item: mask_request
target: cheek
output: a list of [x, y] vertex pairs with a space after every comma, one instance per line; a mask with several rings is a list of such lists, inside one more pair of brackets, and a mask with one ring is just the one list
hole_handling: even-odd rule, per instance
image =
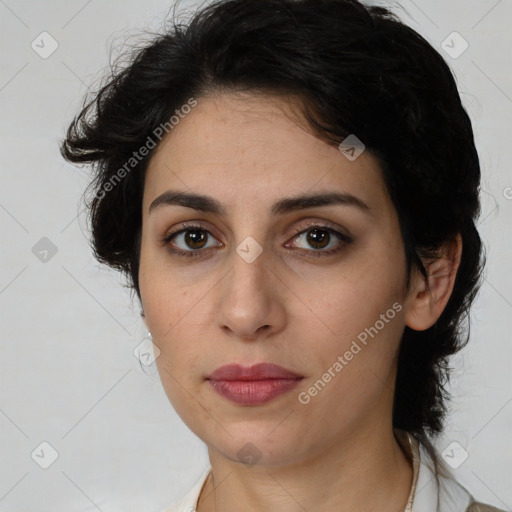
[[139, 273], [139, 284], [143, 306], [145, 312], [147, 325], [155, 340], [165, 337], [177, 323], [178, 319], [183, 316], [182, 308], [186, 298], [186, 291], [181, 291], [177, 285], [174, 273], [165, 269], [158, 251], [147, 239], [147, 233], [142, 239]]
[[[318, 312], [318, 317], [331, 333], [333, 338], [344, 339], [355, 337], [377, 323], [377, 329], [382, 330], [389, 330], [389, 326], [396, 324], [399, 310], [403, 309], [401, 289], [402, 277], [392, 273], [393, 267], [386, 269], [375, 267], [366, 267], [347, 272], [341, 272], [334, 278], [324, 282], [322, 288], [311, 301], [312, 309]], [[311, 322], [315, 320], [312, 316]]]
[[186, 420], [205, 413], [200, 410], [196, 410], [196, 402], [194, 398], [202, 374], [200, 370], [204, 364], [203, 358], [205, 347], [200, 344], [200, 339], [194, 329], [192, 312], [185, 302], [186, 293], [173, 292], [171, 299], [165, 293], [165, 287], [159, 288], [157, 284], [149, 303], [150, 315], [150, 322], [153, 341], [159, 350], [159, 355], [156, 360], [156, 364], [165, 393], [178, 414]]
[[191, 381], [194, 374], [194, 366], [181, 354], [179, 349], [174, 347], [170, 348], [162, 352], [156, 362], [162, 386], [167, 397], [174, 410], [180, 417], [199, 438], [205, 435], [201, 430], [215, 427], [210, 424], [212, 416], [208, 402], [202, 400], [196, 382]]
[[154, 343], [158, 348], [160, 352], [156, 362], [166, 388], [175, 384], [170, 376], [174, 377], [180, 382], [190, 380], [194, 369], [201, 368], [200, 356], [205, 350], [204, 330], [204, 322], [207, 317], [206, 304], [204, 297], [205, 293], [196, 288], [190, 289], [190, 284], [184, 284], [177, 281], [172, 273], [159, 271], [155, 265], [144, 265], [141, 261], [140, 287], [146, 318], [146, 322]]
[[315, 342], [316, 350], [309, 348], [310, 352], [314, 352], [319, 365], [317, 369], [322, 373], [332, 367], [340, 355], [343, 359], [343, 369], [335, 374], [345, 376], [341, 379], [333, 379], [346, 390], [361, 385], [371, 388], [373, 384], [367, 379], [384, 381], [388, 378], [404, 328], [402, 287], [405, 273], [400, 253], [391, 251], [387, 252], [375, 250], [366, 252], [364, 257], [360, 254], [328, 279], [322, 278], [307, 289], [316, 290], [311, 301], [311, 307], [318, 315], [308, 315], [303, 321], [311, 326], [315, 324], [321, 327], [325, 334]]

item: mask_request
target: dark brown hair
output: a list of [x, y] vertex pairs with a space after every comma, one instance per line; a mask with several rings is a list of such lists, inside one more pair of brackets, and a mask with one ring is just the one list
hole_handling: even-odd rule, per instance
[[450, 371], [447, 358], [464, 347], [469, 338], [469, 310], [478, 290], [485, 258], [475, 223], [480, 211], [479, 197], [480, 169], [470, 120], [461, 103], [454, 77], [444, 59], [424, 38], [383, 7], [367, 6], [355, 0], [225, 0], [216, 2], [197, 12], [188, 24], [171, 23], [170, 28], [134, 52], [128, 65], [112, 75], [73, 121], [61, 146], [62, 156], [73, 163], [92, 163], [96, 171], [91, 186], [95, 194], [88, 204], [92, 228], [92, 245], [97, 259], [125, 273], [140, 299], [138, 280], [142, 201], [145, 171], [155, 149], [135, 163], [114, 185], [108, 187], [133, 155], [186, 102], [214, 91], [256, 91], [302, 97], [303, 111], [314, 132], [327, 143], [336, 145], [350, 134], [355, 134], [380, 161], [382, 173], [399, 216], [407, 263], [407, 276], [416, 267], [426, 277], [421, 258], [435, 257], [437, 248], [460, 232], [464, 248], [452, 295], [437, 323], [425, 331], [415, 331], [405, 327], [399, 355], [392, 425], [416, 435], [438, 462], [428, 437], [441, 434], [449, 396], [446, 389]]

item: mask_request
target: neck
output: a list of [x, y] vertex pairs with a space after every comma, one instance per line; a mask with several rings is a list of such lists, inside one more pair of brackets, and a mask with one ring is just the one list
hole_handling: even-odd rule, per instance
[[239, 504], [244, 503], [244, 512], [259, 512], [263, 510], [279, 510], [283, 512], [303, 512], [308, 509], [317, 512], [351, 512], [355, 510], [362, 512], [378, 510], [382, 512], [404, 511], [409, 496], [413, 476], [412, 465], [398, 443], [391, 428], [385, 431], [380, 426], [355, 429], [340, 442], [319, 454], [291, 465], [266, 467], [248, 466], [232, 461], [209, 449], [212, 471], [202, 490], [197, 507], [198, 512], [226, 512], [239, 509]]

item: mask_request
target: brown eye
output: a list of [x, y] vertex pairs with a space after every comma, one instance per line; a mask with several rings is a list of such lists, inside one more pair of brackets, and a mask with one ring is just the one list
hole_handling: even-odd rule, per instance
[[315, 229], [308, 231], [308, 235], [306, 239], [309, 244], [316, 249], [321, 249], [325, 248], [328, 244], [330, 240], [331, 236], [329, 232], [326, 230]]
[[222, 244], [214, 243], [209, 246], [206, 245], [211, 237], [213, 243], [215, 239], [209, 231], [200, 226], [188, 225], [185, 228], [167, 235], [162, 241], [163, 245], [167, 245], [171, 253], [181, 256], [200, 256], [204, 251], [202, 250], [211, 247], [219, 246]]
[[308, 245], [301, 248], [315, 255], [325, 255], [337, 252], [347, 245], [353, 242], [352, 238], [339, 232], [328, 226], [314, 225], [299, 232], [295, 237], [296, 242], [292, 245], [302, 242]]
[[[347, 235], [341, 233], [329, 226], [317, 225], [309, 225], [308, 228], [297, 232], [291, 245], [296, 247], [298, 243], [304, 243], [308, 246], [298, 248], [304, 252], [314, 256], [328, 255], [336, 253], [353, 242], [353, 239]], [[222, 246], [208, 230], [198, 225], [186, 225], [186, 227], [180, 230], [167, 235], [162, 241], [163, 245], [168, 246], [168, 250], [173, 254], [180, 257], [199, 257], [210, 252], [202, 249]], [[210, 238], [212, 243], [209, 246]]]
[[203, 248], [208, 237], [205, 230], [190, 229], [186, 231], [185, 230], [183, 239], [185, 244], [190, 248], [195, 249], [201, 249]]

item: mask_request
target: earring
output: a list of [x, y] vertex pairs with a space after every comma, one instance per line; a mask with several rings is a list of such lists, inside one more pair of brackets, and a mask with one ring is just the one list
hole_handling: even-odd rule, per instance
[[[143, 310], [144, 309], [141, 309], [140, 314], [141, 318], [145, 319], [145, 314]], [[148, 332], [147, 336], [152, 342], [152, 337], [150, 332], [149, 331], [148, 329], [147, 334]], [[145, 324], [145, 321], [144, 322]]]

